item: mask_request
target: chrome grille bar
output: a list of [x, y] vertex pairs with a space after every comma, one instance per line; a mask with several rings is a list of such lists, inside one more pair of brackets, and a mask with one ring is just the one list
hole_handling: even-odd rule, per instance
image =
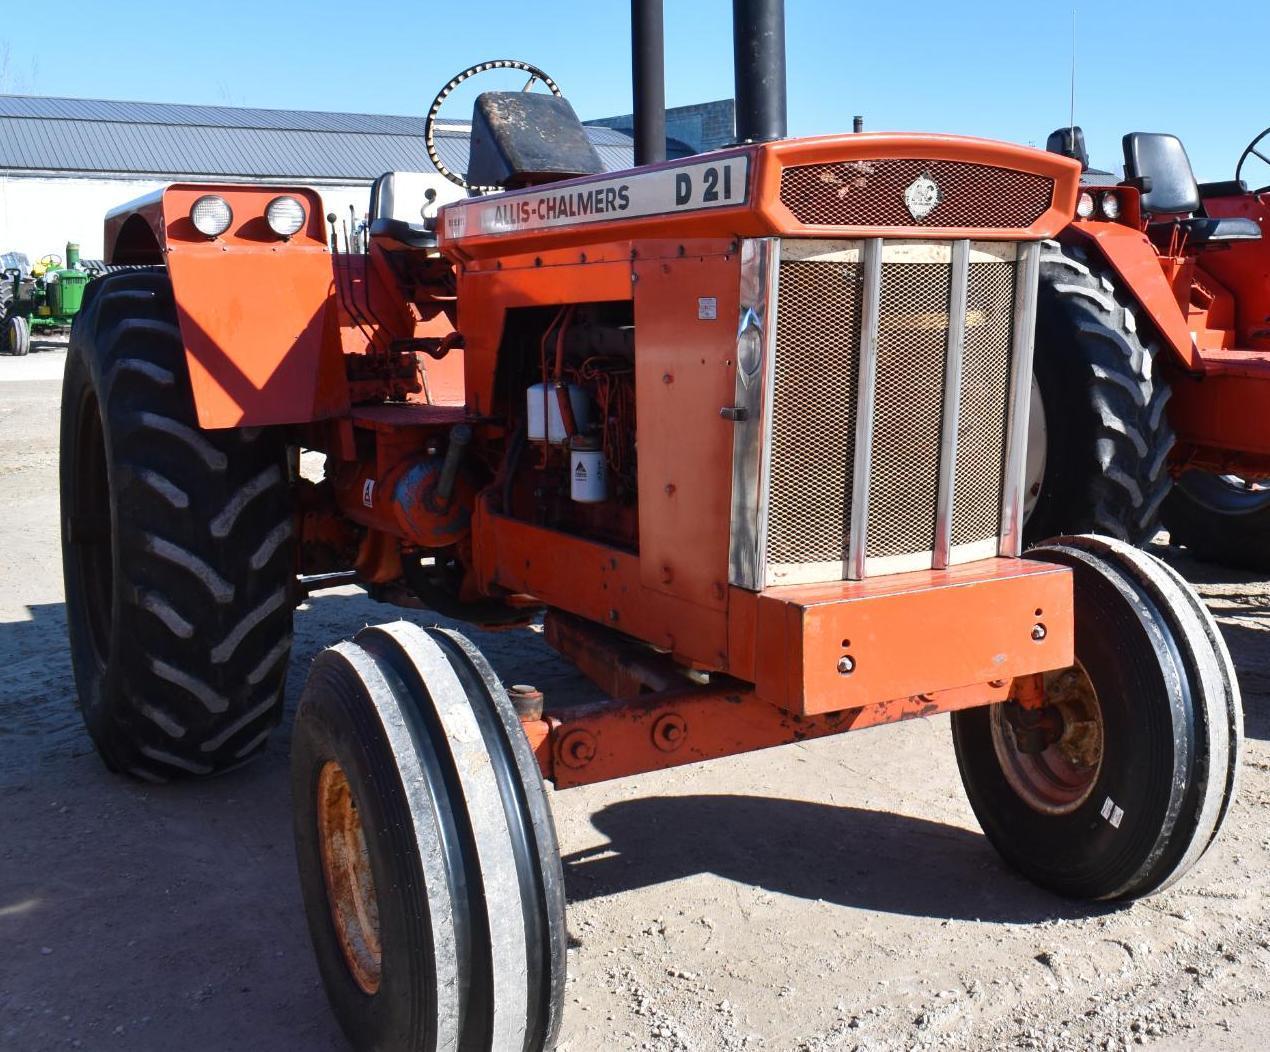
[[952, 246], [947, 347], [945, 364], [938, 493], [932, 565], [938, 570], [949, 566], [951, 545], [962, 378], [962, 363], [965, 339], [970, 258], [970, 240], [957, 240]]
[[1004, 471], [999, 555], [1015, 558], [1021, 554], [1028, 423], [1033, 363], [1033, 345], [1039, 273], [1040, 245], [1036, 242], [1025, 242], [1018, 245], [1012, 342], [1013, 355], [1008, 417], [1007, 445]]
[[734, 421], [731, 528], [729, 551], [729, 583], [755, 591], [766, 585], [766, 537], [770, 455], [771, 399], [766, 395], [772, 388], [778, 293], [780, 238], [744, 239], [741, 244], [741, 283], [736, 352], [736, 378], [733, 404], [724, 411]]
[[847, 579], [862, 580], [866, 575], [870, 473], [871, 469], [878, 345], [879, 339], [883, 241], [879, 238], [866, 240], [863, 245], [863, 287], [852, 496], [849, 548], [847, 555]]

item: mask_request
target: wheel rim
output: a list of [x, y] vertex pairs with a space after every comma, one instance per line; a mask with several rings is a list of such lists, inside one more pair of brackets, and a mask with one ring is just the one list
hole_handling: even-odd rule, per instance
[[1236, 516], [1255, 513], [1270, 505], [1270, 486], [1234, 475], [1222, 475], [1196, 470], [1184, 472], [1177, 484], [1197, 503], [1214, 514]]
[[113, 533], [105, 437], [97, 399], [91, 390], [85, 393], [78, 418], [76, 468], [73, 481], [73, 500], [69, 531], [80, 580], [83, 584], [86, 616], [92, 648], [99, 663], [104, 666], [109, 655], [113, 626]]
[[1024, 521], [1029, 519], [1038, 501], [1043, 485], [1046, 463], [1048, 437], [1045, 410], [1038, 383], [1033, 376], [1031, 388], [1025, 470]]
[[382, 962], [377, 898], [364, 831], [350, 785], [341, 766], [336, 761], [327, 761], [320, 772], [317, 787], [317, 822], [326, 892], [336, 933], [350, 974], [365, 993], [374, 995], [380, 986]]
[[1014, 790], [1031, 808], [1048, 815], [1067, 814], [1079, 808], [1089, 796], [1100, 773], [1104, 743], [1101, 710], [1094, 687], [1083, 667], [1077, 664], [1067, 669], [1044, 674], [1046, 703], [1057, 712], [1062, 722], [1062, 735], [1040, 752], [1025, 752], [1021, 750], [1013, 727], [1006, 716], [1005, 705], [993, 705], [990, 710], [992, 741], [1003, 775]]

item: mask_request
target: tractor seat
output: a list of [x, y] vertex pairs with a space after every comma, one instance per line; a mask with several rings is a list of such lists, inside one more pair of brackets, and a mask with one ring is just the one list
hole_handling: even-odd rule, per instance
[[[1126, 181], [1143, 180], [1147, 186], [1141, 194], [1141, 209], [1149, 218], [1147, 232], [1153, 243], [1167, 248], [1176, 233], [1184, 235], [1186, 249], [1194, 251], [1226, 242], [1260, 239], [1262, 231], [1255, 221], [1246, 218], [1202, 216], [1202, 200], [1201, 193], [1183, 145], [1175, 135], [1136, 132], [1125, 135], [1123, 141]], [[1155, 222], [1155, 216], [1169, 217]]]
[[1261, 239], [1261, 229], [1256, 221], [1243, 217], [1232, 217], [1210, 218], [1203, 215], [1168, 222], [1148, 224], [1148, 234], [1155, 243], [1169, 242], [1173, 230], [1180, 230], [1185, 240], [1185, 246], [1190, 249], [1200, 249], [1212, 243]]
[[375, 241], [390, 250], [432, 249], [436, 247], [435, 219], [439, 206], [464, 196], [462, 189], [437, 174], [414, 172], [386, 172], [375, 181], [371, 189], [369, 234]]

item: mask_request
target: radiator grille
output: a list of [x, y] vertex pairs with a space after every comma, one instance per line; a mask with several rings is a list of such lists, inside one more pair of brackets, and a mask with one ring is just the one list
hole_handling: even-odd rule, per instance
[[771, 463], [783, 466], [771, 474], [767, 545], [772, 564], [842, 563], [849, 536], [859, 347], [861, 283], [858, 262], [785, 261], [781, 266], [773, 392]]
[[[838, 580], [846, 576], [851, 526], [866, 268], [862, 241], [788, 243], [779, 266], [776, 333], [770, 387], [770, 449], [767, 473], [765, 560], [768, 584]], [[878, 298], [872, 453], [868, 466], [869, 510], [864, 550], [872, 574], [929, 566], [935, 546], [952, 282], [952, 254], [948, 244], [884, 242]], [[980, 244], [970, 250], [950, 538], [953, 546], [986, 546], [1000, 535], [1003, 479], [1010, 389], [1015, 276], [1013, 249]]]
[[[986, 165], [949, 161], [906, 158], [829, 163], [786, 168], [782, 173], [780, 198], [799, 222], [810, 225], [876, 227], [994, 229], [1032, 226], [1050, 206], [1053, 195], [1053, 181], [1048, 177]], [[914, 181], [924, 174], [939, 186], [940, 201], [928, 215], [916, 219], [906, 207], [905, 192]]]
[[949, 325], [950, 267], [938, 264], [883, 263], [879, 325], [873, 450], [870, 484], [867, 557], [874, 558], [932, 550], [938, 486], [944, 367]]
[[960, 398], [960, 419], [951, 541], [956, 546], [998, 535], [1006, 433], [1014, 289], [1014, 265], [1009, 263], [979, 263], [971, 266], [972, 280], [968, 289], [967, 317]]

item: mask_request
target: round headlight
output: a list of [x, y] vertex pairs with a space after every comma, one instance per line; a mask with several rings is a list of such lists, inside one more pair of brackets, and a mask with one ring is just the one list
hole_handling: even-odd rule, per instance
[[290, 196], [279, 196], [271, 201], [266, 209], [266, 221], [272, 231], [280, 237], [288, 238], [299, 232], [304, 226], [306, 219], [305, 209], [299, 200]]
[[1110, 220], [1115, 220], [1120, 217], [1122, 210], [1121, 202], [1117, 194], [1109, 191], [1103, 194], [1100, 199], [1100, 208], [1103, 216]]
[[199, 232], [210, 238], [218, 237], [229, 228], [233, 220], [233, 213], [227, 201], [218, 195], [206, 195], [197, 199], [191, 208], [190, 217], [193, 224]]
[[1088, 192], [1081, 192], [1079, 196], [1076, 211], [1078, 216], [1083, 219], [1086, 219], [1093, 215], [1095, 207], [1095, 202], [1092, 194]]

